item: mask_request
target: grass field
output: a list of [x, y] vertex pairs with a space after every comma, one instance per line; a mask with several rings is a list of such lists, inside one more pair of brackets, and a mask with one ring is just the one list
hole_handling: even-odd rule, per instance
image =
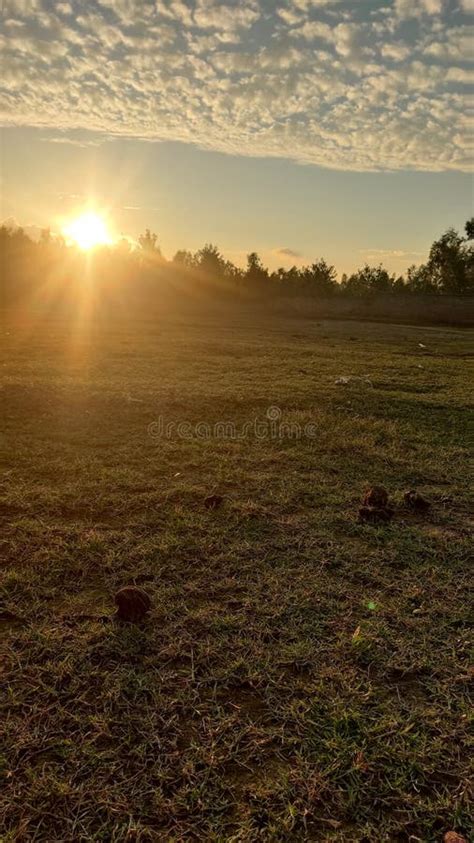
[[[59, 321], [6, 325], [2, 342], [1, 396], [4, 432], [2, 464], [2, 649], [6, 652], [2, 813], [3, 841], [413, 841], [440, 841], [451, 828], [469, 837], [469, 540], [468, 436], [470, 335], [466, 331], [340, 322], [251, 318], [248, 314], [188, 315], [90, 325], [86, 335]], [[153, 611], [145, 625], [121, 625], [112, 619], [115, 590], [128, 583], [142, 586], [153, 599]], [[358, 505], [367, 484], [385, 484], [397, 508], [393, 522], [380, 528], [357, 523]], [[415, 515], [403, 508], [403, 491], [416, 487], [433, 502], [427, 515]], [[248, 427], [247, 436], [197, 435], [195, 425], [222, 422]], [[277, 407], [279, 422], [300, 426], [302, 436], [276, 435], [266, 413]], [[160, 423], [190, 423], [185, 435], [159, 436]], [[203, 499], [215, 491], [225, 497], [222, 508], [208, 512]], [[368, 376], [370, 383], [335, 384], [344, 375]], [[268, 435], [255, 432], [254, 419], [267, 423]]]

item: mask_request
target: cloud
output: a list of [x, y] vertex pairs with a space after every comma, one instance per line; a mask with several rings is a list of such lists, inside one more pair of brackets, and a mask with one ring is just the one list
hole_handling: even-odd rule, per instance
[[444, 0], [395, 0], [395, 11], [398, 17], [403, 19], [418, 18], [424, 15], [437, 15], [441, 14], [444, 8], [445, 4]]
[[392, 60], [398, 62], [402, 61], [408, 58], [410, 54], [410, 50], [407, 46], [402, 43], [390, 43], [384, 44], [381, 48], [381, 53], [384, 58]]
[[364, 256], [364, 259], [381, 261], [385, 259], [396, 260], [401, 260], [405, 261], [409, 259], [416, 259], [425, 255], [425, 252], [413, 251], [407, 251], [399, 249], [379, 249], [365, 249], [359, 250], [359, 253]]
[[[174, 140], [230, 154], [289, 158], [307, 164], [360, 171], [393, 170], [403, 168], [438, 171], [469, 168], [466, 118], [470, 38], [465, 16], [471, 0], [406, 0], [375, 0], [351, 5], [347, 0], [282, 0], [275, 5], [265, 0], [188, 0], [61, 0], [4, 0], [7, 37], [3, 41], [1, 119], [4, 125], [36, 126], [50, 131], [49, 143], [97, 143], [97, 137], [135, 137], [151, 141]], [[74, 135], [79, 130], [90, 132], [92, 140]]]
[[423, 55], [444, 61], [452, 61], [471, 62], [473, 56], [474, 28], [466, 26], [447, 29], [442, 31], [440, 39], [439, 35], [435, 40], [430, 40], [424, 48]]
[[66, 136], [58, 136], [56, 137], [45, 137], [41, 138], [41, 142], [59, 144], [71, 145], [85, 148], [88, 147], [95, 147], [100, 145], [104, 142], [105, 138], [87, 139], [81, 140]]
[[302, 254], [290, 248], [286, 247], [281, 247], [274, 250], [274, 254], [282, 257], [289, 258], [302, 259]]
[[156, 207], [142, 206], [122, 206], [122, 210], [129, 211], [129, 212], [144, 211], [144, 210], [149, 211], [157, 211], [162, 209]]
[[309, 41], [320, 38], [329, 41], [333, 40], [333, 30], [327, 23], [320, 21], [308, 21], [296, 29], [293, 30], [289, 33], [294, 37], [302, 37]]
[[215, 29], [223, 31], [230, 31], [238, 29], [245, 29], [249, 27], [259, 19], [260, 13], [254, 4], [243, 3], [233, 6], [229, 4], [216, 4], [209, 0], [199, 0], [193, 15], [195, 25], [202, 29]]
[[299, 9], [283, 8], [277, 10], [277, 14], [284, 22], [290, 26], [301, 22], [301, 12]]

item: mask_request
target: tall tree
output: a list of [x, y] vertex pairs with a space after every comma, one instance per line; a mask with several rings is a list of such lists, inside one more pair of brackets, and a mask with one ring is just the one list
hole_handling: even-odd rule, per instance
[[394, 277], [390, 275], [382, 266], [372, 267], [367, 264], [362, 268], [345, 280], [347, 281], [340, 283], [343, 290], [349, 294], [357, 296], [363, 296], [378, 293], [388, 293], [392, 291], [394, 282]]
[[337, 274], [334, 266], [327, 264], [323, 258], [309, 266], [305, 267], [301, 270], [301, 278], [303, 283], [309, 292], [313, 292], [319, 296], [326, 296], [331, 295], [338, 290], [337, 280]]
[[157, 242], [158, 238], [156, 233], [151, 232], [151, 230], [147, 228], [145, 234], [139, 235], [138, 241], [140, 248], [145, 255], [150, 256], [161, 256], [161, 250]]
[[247, 267], [245, 275], [245, 279], [250, 286], [260, 285], [268, 281], [269, 277], [268, 271], [264, 266], [259, 256], [256, 252], [252, 252], [247, 255]]
[[473, 275], [474, 249], [451, 227], [436, 241], [431, 245], [427, 266], [433, 285], [441, 292], [453, 294], [461, 294], [472, 291]]

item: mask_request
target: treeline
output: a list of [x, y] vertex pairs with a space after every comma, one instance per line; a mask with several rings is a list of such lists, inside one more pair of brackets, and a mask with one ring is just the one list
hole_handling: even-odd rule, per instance
[[28, 297], [65, 296], [68, 292], [82, 290], [85, 282], [96, 295], [106, 292], [112, 297], [122, 295], [130, 300], [148, 300], [164, 292], [166, 288], [187, 290], [202, 289], [232, 293], [238, 290], [257, 295], [312, 296], [327, 299], [332, 297], [369, 298], [380, 294], [397, 296], [424, 295], [472, 296], [474, 292], [474, 218], [466, 223], [464, 237], [451, 228], [432, 244], [426, 264], [410, 267], [404, 277], [391, 274], [381, 265], [373, 266], [366, 265], [349, 276], [345, 275], [339, 280], [335, 268], [322, 259], [303, 267], [280, 268], [272, 273], [265, 267], [257, 253], [253, 252], [247, 256], [247, 266], [243, 269], [226, 260], [216, 246], [207, 244], [197, 252], [178, 251], [170, 262], [163, 257], [155, 234], [147, 230], [133, 246], [126, 240], [85, 253], [45, 230], [38, 240], [33, 240], [20, 228], [0, 227], [0, 253], [3, 303], [20, 302]]
[[[294, 266], [289, 269], [281, 268], [271, 273], [263, 265], [257, 253], [253, 252], [247, 255], [247, 269], [240, 269], [224, 258], [215, 246], [209, 244], [195, 254], [179, 250], [172, 261], [189, 271], [204, 272], [207, 276], [227, 278], [231, 281], [251, 287], [269, 287], [289, 293], [294, 292], [304, 295], [316, 295], [322, 297], [343, 294], [357, 297], [383, 293], [400, 293], [465, 295], [474, 293], [474, 246], [470, 243], [474, 238], [474, 218], [465, 224], [465, 237], [451, 228], [432, 244], [427, 263], [409, 268], [405, 277], [391, 274], [381, 265], [375, 266], [366, 265], [349, 276], [344, 274], [339, 282], [335, 267], [326, 263], [324, 259], [300, 268]], [[148, 231], [141, 241], [145, 244], [152, 235]]]

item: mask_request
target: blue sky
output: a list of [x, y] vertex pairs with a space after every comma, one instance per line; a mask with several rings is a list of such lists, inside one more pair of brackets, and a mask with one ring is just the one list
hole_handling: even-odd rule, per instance
[[60, 0], [4, 0], [4, 49], [2, 101], [3, 216], [26, 224], [54, 226], [89, 203], [108, 211], [113, 230], [135, 237], [146, 225], [156, 230], [167, 256], [183, 246], [193, 249], [212, 239], [231, 258], [242, 263], [246, 251], [256, 249], [271, 266], [302, 262], [323, 255], [344, 272], [366, 261], [382, 262], [395, 272], [423, 259], [430, 242], [450, 224], [460, 228], [472, 211], [468, 153], [472, 136], [465, 112], [473, 41], [469, 24], [474, 0], [292, 0], [221, 3], [210, 0]]

